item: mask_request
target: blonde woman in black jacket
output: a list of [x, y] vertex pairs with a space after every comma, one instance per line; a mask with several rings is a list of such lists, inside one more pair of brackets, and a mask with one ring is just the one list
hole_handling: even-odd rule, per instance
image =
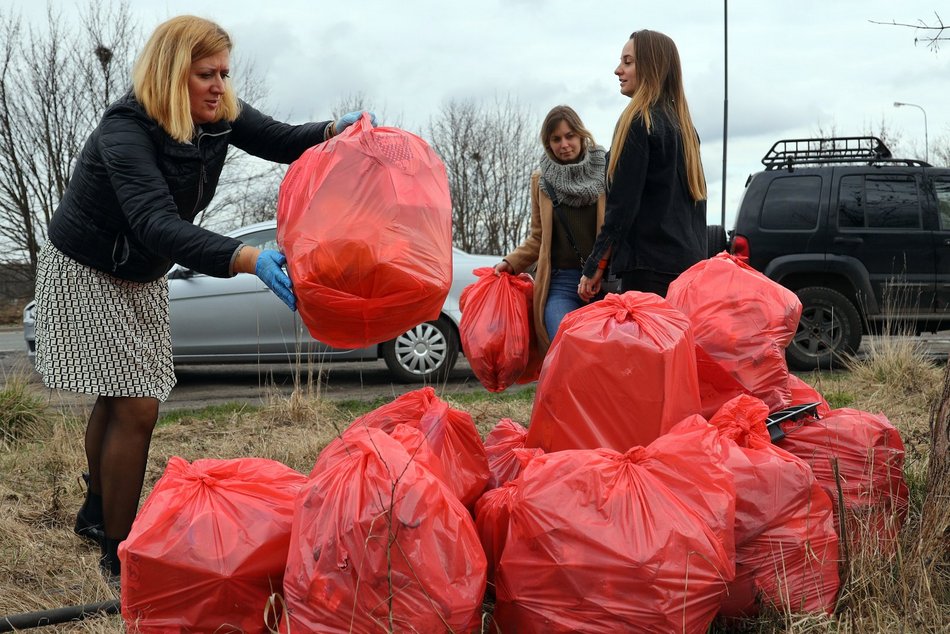
[[609, 254], [611, 271], [620, 277], [622, 291], [636, 290], [664, 296], [671, 281], [687, 268], [706, 257], [706, 187], [700, 158], [699, 141], [691, 119], [684, 91], [679, 56], [674, 42], [662, 33], [643, 30], [632, 34], [622, 50], [620, 63], [615, 71], [620, 81], [620, 91], [631, 100], [617, 121], [607, 169], [608, 189], [605, 221], [578, 287], [580, 297], [591, 298], [599, 292], [603, 271], [596, 264]]
[[229, 79], [231, 39], [219, 25], [201, 18], [181, 15], [158, 26], [134, 64], [132, 92], [109, 107], [82, 150], [67, 189], [49, 226], [49, 238], [39, 257], [36, 286], [36, 365], [47, 387], [97, 395], [84, 437], [89, 476], [87, 498], [77, 516], [75, 532], [100, 543], [103, 572], [119, 575], [118, 545], [128, 534], [138, 509], [152, 432], [157, 421], [159, 403], [166, 399], [175, 382], [170, 339], [167, 272], [174, 261], [211, 276], [226, 277], [239, 273], [255, 273], [293, 310], [296, 304], [291, 282], [283, 270], [284, 255], [272, 250], [263, 251], [191, 224], [212, 199], [229, 143], [268, 160], [290, 163], [306, 150], [356, 121], [360, 113], [351, 113], [338, 120], [294, 126], [279, 123], [238, 100]]

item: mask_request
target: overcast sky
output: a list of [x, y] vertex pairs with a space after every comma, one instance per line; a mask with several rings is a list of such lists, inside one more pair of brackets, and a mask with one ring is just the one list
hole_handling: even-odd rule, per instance
[[[190, 13], [214, 19], [230, 32], [235, 41], [235, 58], [252, 60], [268, 85], [267, 111], [287, 120], [325, 119], [341, 95], [363, 93], [375, 109], [418, 134], [448, 98], [512, 96], [535, 113], [539, 124], [549, 108], [562, 102], [575, 108], [601, 144], [609, 145], [611, 130], [626, 101], [612, 72], [630, 32], [647, 27], [670, 35], [679, 46], [690, 108], [703, 142], [703, 158], [709, 189], [709, 222], [719, 223], [723, 188], [724, 4], [704, 0], [634, 2], [615, 0], [363, 0], [359, 2], [296, 0], [130, 0], [132, 9], [144, 33], [172, 15]], [[735, 0], [728, 3], [728, 168], [725, 180], [727, 225], [731, 225], [747, 175], [761, 168], [761, 158], [778, 139], [810, 137], [833, 128], [841, 135], [861, 135], [885, 127], [901, 135], [903, 156], [924, 158], [924, 113], [914, 107], [894, 108], [895, 100], [917, 104], [925, 110], [931, 155], [938, 143], [950, 144], [947, 108], [950, 98], [950, 41], [937, 53], [914, 39], [921, 31], [871, 22], [935, 23], [940, 4], [915, 0], [798, 0], [794, 2]], [[17, 11], [36, 25], [44, 22], [45, 6], [35, 0], [0, 0], [0, 7]], [[75, 16], [78, 2], [53, 0], [53, 7]], [[950, 20], [950, 8], [939, 17]]]

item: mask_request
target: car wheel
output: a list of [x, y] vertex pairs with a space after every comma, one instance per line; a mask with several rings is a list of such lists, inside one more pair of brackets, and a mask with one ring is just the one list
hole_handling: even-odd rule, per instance
[[820, 287], [809, 287], [798, 290], [797, 294], [803, 305], [802, 315], [795, 336], [786, 351], [786, 359], [791, 368], [799, 370], [829, 369], [842, 366], [845, 360], [857, 350], [860, 345], [862, 336], [861, 319], [857, 309], [844, 295], [832, 289]]
[[707, 225], [707, 257], [712, 257], [728, 248], [728, 244], [726, 232], [723, 226], [719, 225]]
[[404, 383], [421, 382], [429, 383], [443, 381], [455, 365], [459, 351], [459, 339], [454, 327], [448, 318], [442, 316], [437, 320], [423, 323], [390, 341], [382, 343], [382, 356], [388, 368], [397, 380]]

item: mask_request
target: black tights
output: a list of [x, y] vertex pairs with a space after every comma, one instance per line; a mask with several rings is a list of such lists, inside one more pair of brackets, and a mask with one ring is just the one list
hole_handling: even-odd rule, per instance
[[138, 504], [142, 489], [151, 437], [158, 417], [159, 400], [148, 397], [113, 397], [99, 396], [88, 421], [85, 436], [85, 448], [90, 477], [89, 487], [91, 492], [102, 496], [105, 537], [121, 540], [127, 537], [138, 509]]

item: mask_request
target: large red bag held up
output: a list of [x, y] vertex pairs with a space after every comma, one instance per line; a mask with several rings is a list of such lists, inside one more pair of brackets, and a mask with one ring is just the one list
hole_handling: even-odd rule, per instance
[[[671, 283], [667, 296], [669, 303], [689, 316], [695, 341], [751, 394], [764, 401], [772, 412], [786, 407], [791, 399], [788, 384], [789, 373], [783, 352], [795, 334], [802, 311], [801, 303], [796, 295], [730, 254], [720, 253], [689, 268]], [[718, 407], [706, 406], [704, 412], [715, 411]], [[700, 382], [707, 380], [701, 375]]]
[[154, 634], [221, 631], [225, 625], [242, 632], [265, 632], [264, 609], [271, 594], [280, 590], [290, 541], [294, 502], [306, 479], [304, 475], [278, 462], [259, 458], [245, 458], [229, 460], [203, 459], [191, 463], [173, 456], [139, 512], [128, 538], [120, 544], [119, 555], [122, 567], [121, 611], [130, 631]]
[[447, 487], [395, 439], [380, 429], [360, 426], [345, 434], [346, 451], [323, 452], [317, 462], [316, 475], [302, 488], [296, 504], [283, 588], [292, 631], [297, 632], [467, 632], [477, 630], [486, 583], [486, 560], [471, 516]]
[[451, 203], [445, 169], [435, 152], [419, 137], [394, 127], [372, 127], [367, 113], [338, 136], [307, 150], [289, 169], [280, 187], [277, 216], [279, 243], [286, 255], [300, 315], [314, 339], [338, 348], [360, 348], [394, 338], [418, 324], [438, 318], [452, 281]]
[[[501, 632], [533, 633], [706, 632], [716, 613], [735, 566], [720, 537], [731, 529], [728, 508], [734, 508], [735, 492], [731, 476], [723, 465], [718, 433], [704, 421], [695, 421], [696, 427], [675, 428], [664, 447], [635, 447], [622, 454], [610, 449], [565, 450], [532, 458], [518, 478], [487, 494], [488, 500], [479, 504], [480, 533], [499, 562], [495, 570], [496, 596], [494, 619]], [[682, 448], [689, 456], [660, 456]], [[727, 510], [712, 507], [723, 503]]]
[[[909, 491], [903, 473], [905, 450], [899, 432], [883, 414], [873, 414], [849, 408], [830, 410], [819, 419], [809, 417], [784, 425], [785, 437], [778, 445], [809, 464], [818, 481], [834, 502], [837, 511], [839, 482], [844, 503], [849, 545], [852, 550], [861, 549], [868, 553], [893, 551], [898, 533], [907, 514]], [[839, 517], [836, 511], [835, 522], [840, 534]], [[837, 461], [838, 477], [834, 473], [833, 461]]]
[[610, 294], [604, 299], [572, 311], [565, 316], [545, 358], [535, 397], [526, 446], [539, 447], [547, 452], [569, 449], [608, 447], [623, 452], [634, 446], [645, 446], [683, 419], [701, 410], [693, 339], [687, 317], [657, 295], [631, 291], [622, 295]]
[[[400, 423], [419, 430], [425, 438], [432, 453], [440, 459], [443, 480], [465, 506], [472, 508], [487, 484], [490, 474], [485, 447], [470, 415], [463, 411], [452, 408], [436, 396], [435, 391], [430, 385], [404, 394], [390, 402], [356, 419], [343, 433], [344, 440], [348, 432], [357, 428], [374, 427], [391, 434]], [[310, 474], [310, 478], [315, 477], [319, 462]]]
[[531, 303], [533, 280], [528, 274], [495, 273], [494, 268], [482, 267], [474, 270], [477, 280], [465, 288], [460, 297], [460, 309], [462, 313], [459, 330], [463, 350], [473, 372], [485, 388], [492, 392], [500, 392], [516, 382], [526, 370], [534, 342], [531, 331]]
[[834, 529], [832, 502], [803, 461], [771, 443], [765, 423], [769, 408], [760, 400], [747, 395], [742, 395], [725, 404], [710, 422], [718, 428], [727, 447], [725, 464], [734, 474], [737, 497], [735, 518], [736, 574], [720, 612], [727, 617], [754, 616], [766, 605], [782, 613], [821, 612], [831, 613], [840, 584], [838, 573], [839, 559], [838, 539]]

